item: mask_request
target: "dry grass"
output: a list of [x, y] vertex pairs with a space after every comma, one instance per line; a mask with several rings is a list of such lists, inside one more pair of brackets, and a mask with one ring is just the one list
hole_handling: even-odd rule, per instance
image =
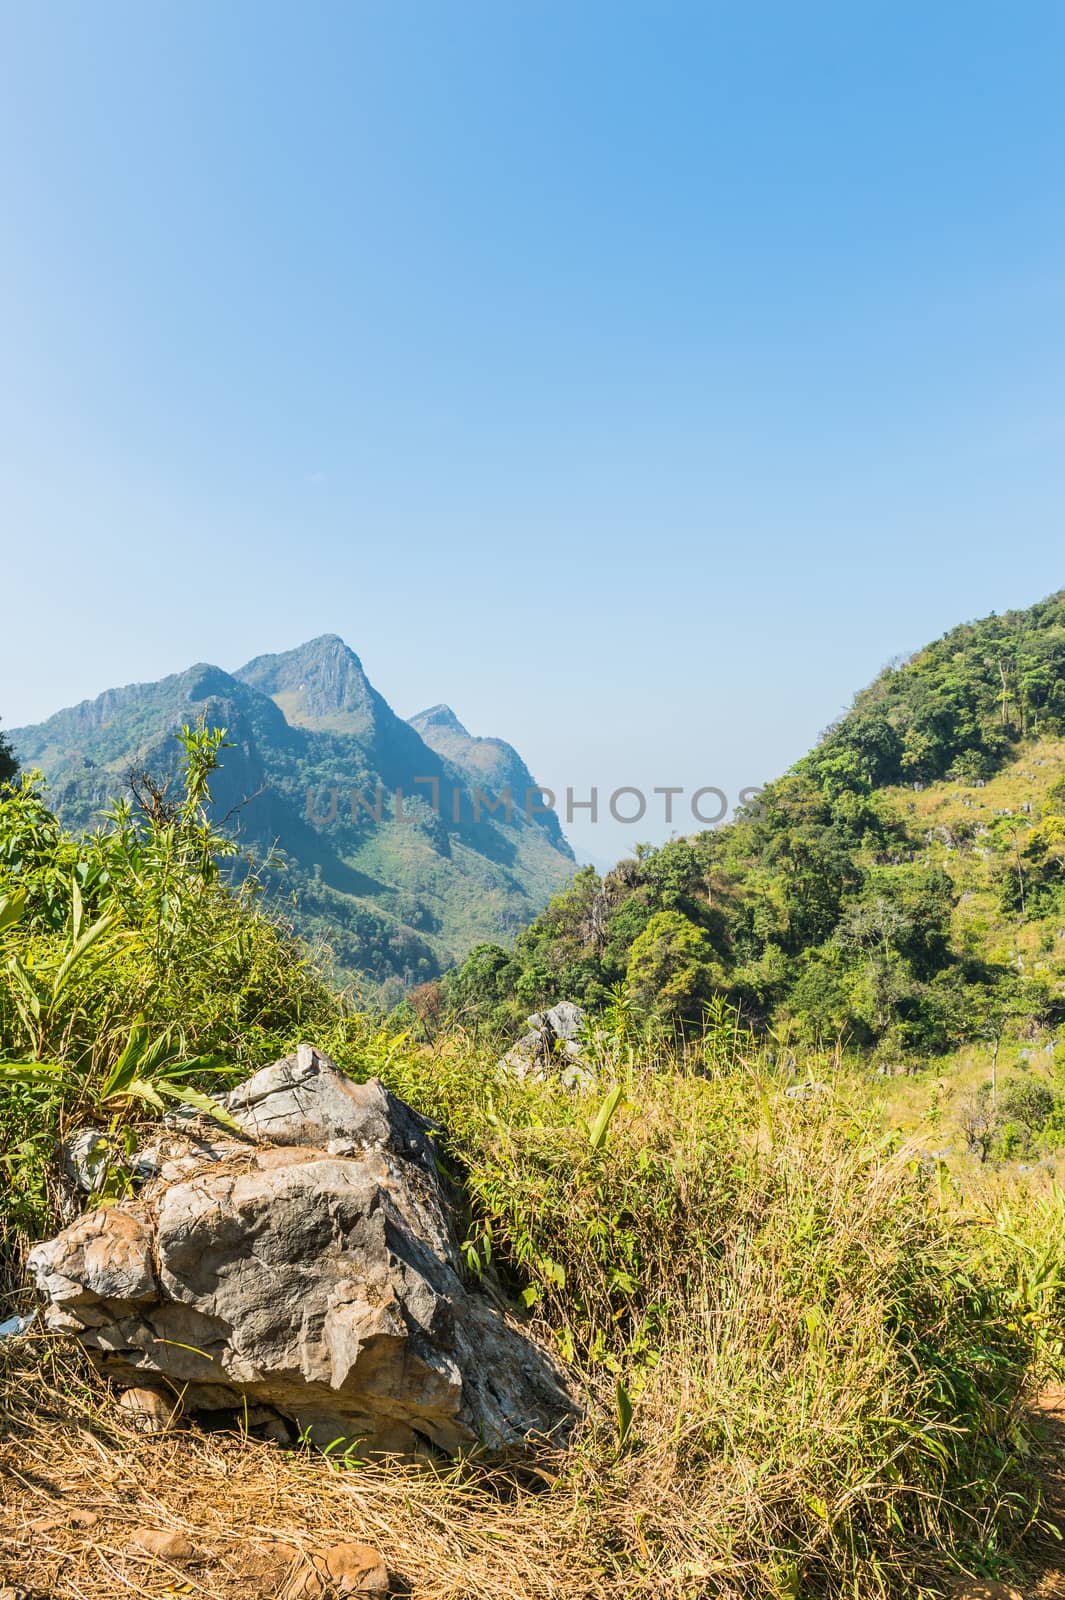
[[[497, 1085], [484, 1105], [468, 1060], [412, 1055], [390, 1061], [395, 1087], [460, 1133], [475, 1237], [492, 1236], [494, 1269], [519, 1274], [541, 1295], [537, 1312], [585, 1373], [590, 1415], [567, 1451], [527, 1462], [468, 1462], [447, 1470], [397, 1461], [345, 1467], [240, 1437], [190, 1431], [145, 1438], [86, 1368], [45, 1335], [0, 1343], [0, 1577], [48, 1600], [118, 1600], [118, 1596], [186, 1594], [221, 1600], [282, 1596], [299, 1556], [358, 1540], [378, 1547], [401, 1592], [422, 1600], [675, 1600], [880, 1600], [947, 1594], [960, 1570], [1000, 1567], [1034, 1512], [1023, 1411], [1037, 1368], [1027, 1314], [1057, 1317], [1055, 1280], [1024, 1291], [1006, 1257], [979, 1259], [951, 1207], [909, 1152], [885, 1137], [877, 1118], [844, 1094], [791, 1101], [776, 1081], [733, 1068], [711, 1077], [633, 1067], [604, 1144], [589, 1138], [603, 1085], [574, 1096], [551, 1084]], [[169, 1566], [136, 1550], [132, 1534], [145, 1525], [184, 1535], [198, 1554], [186, 1564]], [[620, 1376], [634, 1405], [631, 1432], [619, 1435], [615, 1381]]]
[[[374, 1544], [388, 1565], [394, 1592], [422, 1600], [616, 1600], [620, 1595], [659, 1600], [737, 1600], [787, 1590], [792, 1551], [772, 1551], [780, 1531], [770, 1507], [794, 1487], [785, 1481], [767, 1482], [754, 1459], [732, 1476], [730, 1508], [721, 1501], [722, 1482], [678, 1482], [676, 1471], [684, 1440], [661, 1441], [643, 1455], [596, 1467], [579, 1443], [568, 1456], [541, 1461], [537, 1473], [471, 1466], [443, 1474], [400, 1461], [333, 1470], [320, 1458], [235, 1436], [184, 1430], [149, 1438], [131, 1429], [111, 1397], [40, 1339], [24, 1342], [19, 1367], [5, 1374], [3, 1439], [0, 1443], [0, 1583], [21, 1585], [34, 1600], [121, 1600], [181, 1594], [219, 1600], [279, 1600], [308, 1555], [355, 1540]], [[195, 1560], [174, 1563], [148, 1557], [133, 1543], [134, 1530], [146, 1527], [181, 1533], [197, 1551]], [[760, 1557], [723, 1554], [723, 1515], [743, 1510], [746, 1536], [762, 1534]], [[930, 1561], [926, 1582], [898, 1589], [913, 1596], [959, 1593], [947, 1562]], [[885, 1573], [868, 1566], [868, 1588], [791, 1589], [797, 1594], [880, 1595]], [[1065, 1592], [1041, 1585], [1041, 1597]]]
[[[354, 1540], [378, 1547], [401, 1593], [428, 1600], [912, 1600], [953, 1592], [960, 1572], [1007, 1577], [1016, 1543], [1039, 1513], [1027, 1403], [1049, 1360], [1065, 1366], [1065, 1205], [1053, 1190], [1051, 1226], [1030, 1192], [1006, 1227], [887, 1135], [863, 1082], [794, 1098], [797, 1083], [711, 1039], [680, 1051], [635, 1052], [623, 1029], [597, 1083], [584, 1092], [505, 1078], [463, 1043], [423, 1052], [325, 1001], [322, 1044], [355, 1076], [381, 1075], [399, 1095], [449, 1129], [447, 1152], [463, 1178], [467, 1259], [505, 1295], [520, 1292], [588, 1388], [589, 1416], [565, 1452], [529, 1460], [466, 1462], [448, 1469], [397, 1461], [341, 1465], [243, 1438], [194, 1430], [144, 1437], [80, 1361], [42, 1334], [0, 1343], [0, 1584], [19, 1584], [33, 1600], [100, 1600], [185, 1593], [220, 1600], [282, 1596], [304, 1557]], [[180, 1018], [196, 1048], [232, 1048], [233, 1062], [259, 1062], [314, 1015], [323, 991], [274, 933], [207, 895], [197, 899], [166, 989], [156, 982], [161, 934], [153, 908], [175, 874], [161, 854], [144, 898], [130, 886], [128, 916], [144, 946], [137, 964], [82, 972], [83, 989], [67, 984], [51, 1038], [32, 1041], [75, 1072], [55, 1103], [24, 1084], [0, 1100], [0, 1145], [10, 1182], [0, 1193], [0, 1268], [18, 1269], [26, 1243], [59, 1226], [54, 1156], [65, 1106], [95, 1106], [99, 1039], [123, 1037], [148, 996], [153, 1028]], [[255, 932], [237, 970], [220, 964], [202, 905], [213, 906], [221, 931]], [[192, 1550], [171, 1564], [138, 1550], [134, 1534], [145, 1527], [182, 1536]], [[27, 960], [58, 959], [67, 938], [25, 923]], [[116, 871], [143, 853], [125, 834], [110, 849]], [[44, 886], [57, 874], [47, 837], [36, 869]], [[23, 1285], [12, 1280], [10, 1309], [22, 1306]], [[4, 1053], [25, 1048], [16, 1029]]]
[[[247, 1600], [281, 1593], [295, 1565], [285, 1546], [309, 1553], [357, 1539], [380, 1549], [399, 1592], [431, 1600], [601, 1600], [620, 1594], [685, 1598], [704, 1592], [708, 1572], [688, 1506], [678, 1503], [653, 1452], [634, 1474], [631, 1462], [597, 1474], [579, 1448], [566, 1457], [541, 1459], [536, 1470], [469, 1465], [444, 1473], [401, 1461], [334, 1470], [320, 1458], [242, 1437], [185, 1430], [148, 1438], [130, 1428], [112, 1398], [62, 1352], [41, 1339], [23, 1341], [20, 1359], [4, 1376], [4, 1438], [0, 1444], [0, 1578], [56, 1600], [104, 1600], [175, 1593]], [[196, 1547], [198, 1560], [178, 1565], [152, 1560], [131, 1545], [133, 1531], [144, 1526], [179, 1532]], [[656, 1543], [666, 1536], [672, 1553], [664, 1563], [655, 1556], [642, 1526], [652, 1522]], [[713, 1591], [725, 1596], [747, 1592], [720, 1571]]]

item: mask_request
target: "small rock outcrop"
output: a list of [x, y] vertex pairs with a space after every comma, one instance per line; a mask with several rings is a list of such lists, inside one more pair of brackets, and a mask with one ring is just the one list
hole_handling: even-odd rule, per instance
[[428, 1446], [451, 1455], [480, 1443], [493, 1449], [565, 1432], [576, 1413], [554, 1360], [482, 1294], [464, 1284], [429, 1124], [375, 1080], [358, 1085], [313, 1047], [301, 1046], [297, 1054], [262, 1070], [221, 1100], [242, 1134], [181, 1118], [137, 1158], [137, 1171], [149, 1174], [136, 1198], [90, 1211], [30, 1254], [29, 1267], [47, 1301], [47, 1324], [77, 1337], [102, 1371], [122, 1387], [163, 1387], [191, 1412], [267, 1408], [323, 1446], [343, 1437], [374, 1451], [415, 1452]]
[[591, 1075], [585, 1065], [582, 1040], [586, 1019], [586, 1012], [573, 1002], [563, 1000], [544, 1013], [534, 1013], [527, 1018], [528, 1032], [517, 1041], [500, 1061], [500, 1068], [519, 1078], [541, 1078], [556, 1073], [566, 1085], [572, 1087], [590, 1080]]

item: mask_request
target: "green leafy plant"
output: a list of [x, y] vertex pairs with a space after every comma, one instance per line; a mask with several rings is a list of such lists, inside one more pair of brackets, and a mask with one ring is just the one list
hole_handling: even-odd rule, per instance
[[226, 1121], [214, 1091], [236, 1074], [290, 1049], [308, 1030], [325, 1032], [344, 1017], [345, 1004], [329, 990], [305, 948], [261, 906], [253, 875], [228, 883], [220, 865], [232, 858], [233, 844], [209, 823], [210, 781], [225, 743], [224, 729], [201, 725], [181, 729], [184, 781], [174, 798], [143, 774], [137, 780], [140, 803], [126, 799], [113, 807], [96, 833], [78, 838], [63, 833], [32, 773], [0, 795], [0, 1145], [9, 1181], [0, 1191], [0, 1267], [15, 1278], [26, 1235], [44, 1231], [55, 1217], [54, 1153], [74, 1125], [102, 1126], [120, 1149], [124, 1128], [178, 1105]]

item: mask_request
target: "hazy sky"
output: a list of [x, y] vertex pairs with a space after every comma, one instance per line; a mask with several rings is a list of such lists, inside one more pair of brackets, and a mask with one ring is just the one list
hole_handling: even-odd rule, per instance
[[[474, 732], [503, 734], [554, 788], [716, 784], [732, 796], [792, 762], [887, 659], [972, 616], [1028, 603], [1065, 584], [1065, 7], [1058, 3], [631, 4], [624, 0], [337, 0], [333, 3], [4, 3], [0, 4], [0, 517], [3, 543], [0, 716], [11, 727], [118, 684], [209, 660], [227, 667], [329, 630], [343, 635], [400, 713], [446, 699]], [[653, 812], [638, 828], [574, 826], [572, 836], [600, 857], [669, 830]]]

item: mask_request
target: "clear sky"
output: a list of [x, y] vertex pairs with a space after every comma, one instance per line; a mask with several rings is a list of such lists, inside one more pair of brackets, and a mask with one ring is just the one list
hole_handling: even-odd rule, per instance
[[[3, 545], [0, 716], [11, 727], [118, 684], [210, 660], [227, 668], [326, 631], [342, 634], [400, 713], [446, 699], [474, 732], [503, 734], [556, 789], [715, 784], [731, 794], [786, 768], [884, 662], [966, 618], [1029, 603], [1065, 584], [1065, 5], [852, 0], [833, 5], [602, 0], [366, 0], [69, 4], [2, 0], [0, 11], [0, 519]], [[598, 857], [615, 856], [633, 832], [585, 822], [570, 833]], [[669, 832], [650, 815], [634, 836]]]

